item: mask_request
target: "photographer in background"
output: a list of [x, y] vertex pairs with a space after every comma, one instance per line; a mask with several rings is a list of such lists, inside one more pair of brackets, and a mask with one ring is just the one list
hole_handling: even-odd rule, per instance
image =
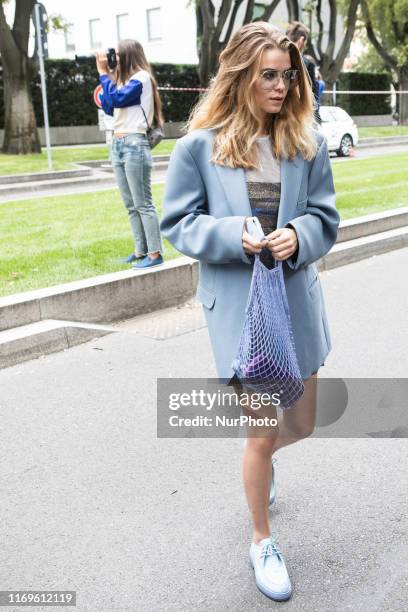
[[307, 56], [303, 55], [304, 50], [306, 46], [310, 31], [304, 24], [294, 21], [287, 28], [286, 34], [291, 41], [295, 43], [300, 52], [311, 81], [311, 86], [315, 101], [314, 117], [318, 124], [321, 124], [321, 118], [318, 110], [319, 106], [319, 88], [316, 76], [316, 62]]
[[[152, 157], [146, 131], [154, 123], [160, 127], [163, 123], [160, 98], [157, 85], [150, 66], [146, 59], [142, 45], [134, 40], [127, 39], [119, 42], [115, 57], [109, 56], [109, 66], [107, 54], [98, 52], [96, 56], [96, 64], [103, 90], [102, 107], [105, 113], [114, 117], [110, 158], [121, 195], [128, 213], [135, 244], [134, 252], [124, 259], [125, 264], [139, 261], [131, 267], [138, 269], [145, 268], [163, 263], [162, 255], [163, 251], [157, 213], [152, 200], [151, 185]], [[109, 75], [109, 67], [115, 71]]]

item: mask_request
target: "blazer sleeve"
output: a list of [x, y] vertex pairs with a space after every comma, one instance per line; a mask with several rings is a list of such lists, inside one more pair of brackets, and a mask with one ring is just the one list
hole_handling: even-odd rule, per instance
[[175, 146], [171, 155], [167, 175], [163, 206], [163, 215], [160, 221], [160, 229], [162, 233], [177, 250], [195, 259], [210, 263], [220, 263], [243, 262], [251, 265], [250, 260], [243, 249], [242, 238], [245, 216], [229, 216], [217, 218], [208, 213], [206, 189], [200, 172], [192, 155], [183, 142], [178, 141]]
[[308, 265], [327, 254], [336, 241], [340, 217], [335, 205], [335, 192], [330, 161], [326, 139], [323, 139], [310, 168], [308, 187], [308, 199], [305, 214], [291, 220], [285, 227], [292, 227], [296, 232], [298, 240], [298, 251], [286, 260], [291, 269], [296, 270], [300, 267]]

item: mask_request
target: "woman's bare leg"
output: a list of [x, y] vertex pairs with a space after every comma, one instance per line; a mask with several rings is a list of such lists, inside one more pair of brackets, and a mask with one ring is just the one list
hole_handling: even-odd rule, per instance
[[[282, 418], [277, 419], [278, 423], [276, 427], [247, 427], [247, 438], [243, 458], [243, 477], [248, 506], [252, 516], [253, 526], [253, 541], [257, 543], [270, 535], [269, 514], [269, 495], [271, 483], [271, 455], [279, 449], [309, 436], [314, 431], [316, 412], [317, 372], [304, 382], [305, 388], [303, 395], [293, 407], [283, 411]], [[271, 404], [268, 408], [254, 411], [250, 409], [242, 408], [243, 414], [257, 418], [268, 416], [270, 418], [277, 418], [276, 410]]]
[[284, 410], [281, 418], [279, 418], [279, 433], [275, 441], [273, 452], [274, 453], [279, 449], [294, 443], [309, 436], [313, 433], [315, 427], [316, 415], [317, 377], [317, 372], [308, 379], [304, 381], [305, 390], [302, 396], [293, 407]]
[[[269, 492], [271, 484], [271, 461], [272, 453], [276, 443], [278, 433], [277, 426], [247, 427], [247, 438], [243, 458], [243, 480], [248, 506], [251, 513], [253, 524], [253, 541], [257, 543], [270, 535], [269, 516]], [[255, 411], [245, 408], [241, 409], [244, 415], [259, 418], [266, 416], [271, 419], [276, 418], [276, 409], [271, 405], [267, 410], [259, 410]]]

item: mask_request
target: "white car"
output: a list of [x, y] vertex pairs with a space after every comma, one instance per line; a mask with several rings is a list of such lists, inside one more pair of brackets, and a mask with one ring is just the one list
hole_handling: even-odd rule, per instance
[[320, 106], [319, 111], [322, 123], [319, 129], [323, 133], [327, 140], [329, 151], [335, 151], [337, 155], [346, 157], [350, 155], [350, 149], [358, 144], [358, 132], [357, 127], [353, 120], [348, 113], [339, 107], [335, 106]]

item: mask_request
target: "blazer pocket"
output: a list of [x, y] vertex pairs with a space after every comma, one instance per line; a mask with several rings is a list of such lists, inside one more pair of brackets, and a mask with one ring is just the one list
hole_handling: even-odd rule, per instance
[[199, 284], [197, 288], [196, 297], [197, 301], [204, 305], [206, 308], [211, 309], [213, 308], [215, 302], [216, 296], [213, 292], [207, 289], [203, 286]]
[[309, 294], [312, 299], [315, 300], [319, 299], [320, 292], [319, 289], [319, 277], [317, 273], [316, 275], [310, 283], [308, 289]]
[[316, 266], [309, 264], [309, 265], [306, 270], [307, 284], [308, 290], [309, 292], [312, 297], [315, 293], [315, 289], [317, 289], [318, 285], [319, 275]]

